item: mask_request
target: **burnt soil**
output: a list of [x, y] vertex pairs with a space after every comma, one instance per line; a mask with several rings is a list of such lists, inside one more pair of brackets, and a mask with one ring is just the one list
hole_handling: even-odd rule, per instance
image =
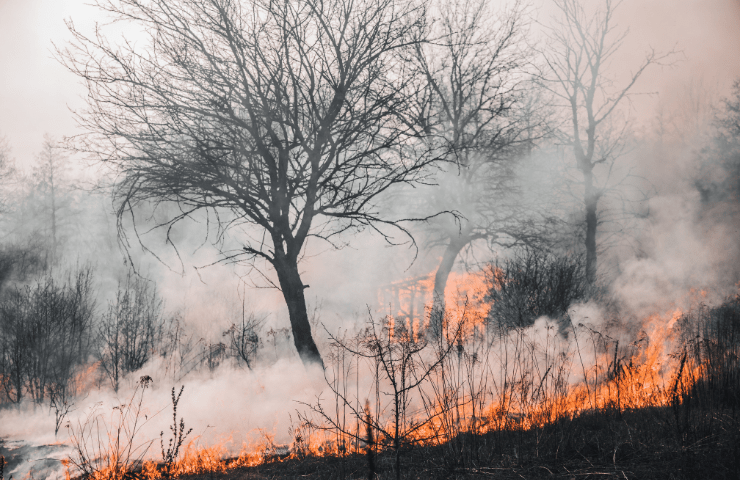
[[[525, 479], [553, 478], [570, 479], [740, 479], [740, 412], [730, 409], [709, 412], [680, 405], [666, 408], [646, 408], [628, 412], [606, 411], [591, 412], [536, 429], [492, 432], [482, 435], [461, 435], [445, 445], [434, 447], [410, 447], [403, 450], [401, 456], [401, 478], [426, 480], [474, 478]], [[226, 473], [212, 473], [179, 477], [186, 480], [299, 479], [356, 479], [369, 478], [368, 457], [364, 454], [353, 454], [341, 457], [274, 458], [260, 466], [235, 469]], [[377, 454], [375, 479], [396, 479], [394, 453], [387, 451]]]

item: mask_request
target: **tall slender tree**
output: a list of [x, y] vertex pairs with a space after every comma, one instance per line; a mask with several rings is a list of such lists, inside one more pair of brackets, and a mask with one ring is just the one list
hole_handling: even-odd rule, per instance
[[8, 193], [5, 191], [10, 184], [11, 184], [16, 173], [15, 164], [11, 154], [11, 149], [9, 141], [4, 136], [0, 136], [0, 189], [3, 190], [0, 196], [0, 212], [4, 212], [8, 209], [7, 200]]
[[[618, 30], [615, 20], [615, 12], [621, 2], [610, 0], [600, 0], [596, 9], [589, 14], [583, 0], [553, 0], [558, 10], [558, 19], [547, 35], [541, 83], [551, 94], [566, 117], [557, 133], [563, 143], [571, 147], [576, 169], [580, 174], [583, 191], [582, 201], [585, 213], [586, 280], [591, 284], [595, 283], [597, 270], [597, 231], [599, 223], [599, 203], [603, 196], [625, 181], [625, 176], [617, 174], [616, 164], [625, 150], [625, 137], [630, 125], [628, 121], [620, 118], [619, 114], [634, 93], [633, 88], [648, 67], [662, 63], [672, 56], [673, 52], [661, 54], [649, 49], [641, 62], [624, 78], [617, 77], [612, 63], [623, 44], [628, 32]], [[588, 2], [590, 8], [598, 2]]]
[[63, 210], [69, 209], [70, 205], [68, 194], [69, 186], [67, 175], [67, 158], [64, 151], [50, 135], [45, 134], [41, 151], [37, 155], [37, 163], [33, 172], [34, 189], [40, 197], [42, 213], [48, 223], [50, 231], [49, 236], [51, 264], [55, 263], [58, 259], [60, 238], [59, 233], [60, 222]]

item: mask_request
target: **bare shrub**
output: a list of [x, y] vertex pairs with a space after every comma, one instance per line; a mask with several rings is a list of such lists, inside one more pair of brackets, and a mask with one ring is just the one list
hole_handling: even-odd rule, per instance
[[261, 343], [259, 333], [264, 323], [264, 319], [258, 319], [252, 314], [246, 316], [243, 311], [241, 322], [232, 324], [230, 328], [222, 334], [229, 337], [229, 342], [228, 346], [231, 355], [245, 363], [249, 369], [252, 369], [257, 355], [257, 351]]
[[129, 271], [124, 283], [120, 284], [114, 301], [109, 304], [107, 312], [102, 317], [98, 331], [99, 346], [98, 357], [101, 367], [111, 383], [113, 388], [117, 393], [121, 381], [126, 374], [139, 370], [150, 359], [160, 346], [163, 337], [164, 315], [163, 302], [151, 282]]
[[281, 328], [271, 328], [266, 333], [266, 343], [272, 347], [274, 361], [277, 361], [279, 357], [279, 351], [281, 351], [288, 345], [292, 335], [290, 330], [286, 326]]
[[195, 334], [187, 329], [180, 314], [176, 314], [167, 317], [163, 331], [162, 342], [159, 348], [159, 355], [164, 361], [164, 370], [166, 375], [168, 375], [176, 382], [180, 381], [183, 377], [195, 369], [201, 364], [201, 355], [197, 348], [201, 340], [197, 339]]
[[217, 342], [201, 341], [201, 359], [200, 357], [201, 366], [207, 367], [212, 372], [216, 370], [227, 357], [227, 346], [222, 342]]
[[564, 316], [572, 303], [587, 298], [588, 290], [584, 259], [577, 255], [557, 255], [530, 249], [522, 249], [511, 258], [496, 261], [489, 266], [486, 273], [490, 285], [487, 298], [492, 304], [488, 320], [492, 327], [506, 330], [517, 327], [521, 328], [531, 326], [538, 317], [545, 316], [556, 319]]
[[139, 441], [137, 436], [143, 426], [147, 421], [142, 407], [144, 394], [152, 380], [150, 376], [142, 376], [131, 396], [125, 404], [114, 406], [108, 423], [96, 407], [91, 410], [83, 422], [68, 426], [73, 452], [67, 463], [68, 470], [72, 467], [74, 474], [80, 475], [84, 478], [98, 478], [112, 480], [121, 480], [132, 477], [132, 472], [140, 470], [143, 464], [143, 460], [153, 441]]
[[56, 383], [47, 387], [47, 393], [49, 400], [50, 408], [50, 412], [53, 411], [55, 416], [55, 437], [58, 433], [60, 428], [68, 414], [74, 409], [74, 403], [69, 391], [66, 387], [66, 385]]
[[[315, 428], [336, 433], [337, 453], [344, 456], [352, 444], [357, 445], [369, 438], [380, 449], [393, 451], [394, 460], [393, 467], [397, 479], [401, 478], [401, 452], [411, 447], [428, 443], [431, 439], [426, 432], [431, 431], [429, 427], [437, 418], [437, 412], [430, 415], [419, 415], [417, 410], [421, 407], [420, 391], [457, 343], [457, 339], [462, 331], [462, 323], [458, 324], [441, 349], [432, 350], [426, 332], [390, 317], [377, 321], [371, 316], [365, 329], [354, 338], [341, 338], [330, 335], [334, 368], [333, 375], [325, 373], [326, 381], [334, 396], [334, 413], [326, 407], [320, 397], [315, 404], [306, 406], [321, 419], [319, 424], [303, 414], [302, 420]], [[363, 366], [369, 368], [375, 396], [375, 415], [371, 415], [369, 402], [361, 403], [358, 386], [353, 396], [349, 388], [353, 370], [358, 373]], [[371, 459], [373, 448], [372, 444], [368, 453]]]
[[54, 394], [56, 403], [62, 396], [66, 399], [77, 391], [73, 381], [78, 369], [86, 364], [92, 351], [93, 339], [92, 331], [94, 310], [94, 303], [92, 295], [92, 273], [90, 269], [81, 269], [73, 276], [69, 276], [66, 281], [60, 282], [48, 275], [34, 285], [18, 286], [5, 293], [0, 301], [0, 376], [5, 396], [10, 402], [19, 403], [26, 394], [36, 403], [41, 403], [50, 393]]

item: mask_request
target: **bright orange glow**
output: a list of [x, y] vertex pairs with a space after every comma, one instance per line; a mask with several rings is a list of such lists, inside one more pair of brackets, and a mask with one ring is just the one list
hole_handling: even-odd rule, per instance
[[[532, 381], [527, 383], [525, 378], [533, 372], [525, 372], [523, 376], [510, 378], [510, 388], [500, 391], [498, 396], [474, 413], [475, 398], [465, 394], [458, 400], [463, 412], [469, 413], [453, 420], [461, 426], [455, 428], [480, 434], [501, 429], [528, 429], [542, 426], [562, 418], [571, 418], [585, 412], [613, 408], [622, 411], [639, 408], [668, 406], [677, 397], [689, 391], [694, 383], [702, 376], [702, 366], [683, 356], [672, 355], [677, 340], [674, 326], [683, 313], [679, 310], [662, 315], [654, 315], [646, 319], [641, 340], [625, 363], [616, 361], [614, 352], [602, 352], [591, 365], [579, 365], [577, 352], [560, 352], [561, 360], [552, 362], [543, 378], [529, 377]], [[419, 431], [418, 438], [433, 440], [419, 443], [439, 444], [449, 438], [444, 430], [450, 429], [440, 404], [431, 417], [436, 419]], [[578, 372], [579, 381], [570, 384], [567, 378], [548, 377], [551, 368], [559, 368], [569, 364]]]
[[74, 385], [77, 393], [88, 391], [95, 385], [100, 369], [100, 361], [97, 361], [85, 366], [78, 371], [70, 385]]
[[[443, 323], [443, 338], [451, 348], [429, 381], [436, 383], [427, 389], [423, 408], [417, 406], [405, 414], [404, 420], [423, 427], [414, 430], [413, 437], [420, 446], [444, 443], [462, 431], [480, 434], [501, 429], [525, 430], [592, 411], [611, 409], [622, 411], [641, 408], [669, 406], [692, 388], [705, 373], [707, 365], [699, 364], [688, 356], [679, 338], [681, 321], [687, 316], [679, 309], [643, 318], [636, 340], [624, 345], [587, 325], [571, 325], [563, 332], [555, 321], [540, 319], [533, 326], [502, 333], [487, 332], [486, 325], [490, 305], [485, 298], [489, 284], [483, 275], [452, 274], [449, 279]], [[275, 446], [274, 436], [261, 431], [260, 441], [244, 444], [238, 455], [229, 455], [228, 440], [209, 446], [200, 445], [197, 437], [187, 444], [177, 462], [169, 466], [148, 462], [143, 464], [142, 477], [152, 480], [170, 476], [224, 472], [237, 467], [252, 467], [271, 461], [309, 456], [339, 456], [362, 451], [365, 427], [361, 418], [355, 424], [340, 432], [301, 425], [290, 432], [294, 439], [290, 445]], [[432, 276], [399, 283], [393, 293], [399, 301], [393, 314], [383, 320], [385, 341], [398, 345], [402, 342], [420, 342], [424, 333], [425, 320], [416, 302], [423, 299], [428, 318], [433, 282]], [[94, 480], [123, 478], [124, 472], [114, 457]], [[377, 421], [388, 432], [393, 431], [392, 418], [378, 416]], [[368, 404], [355, 410], [368, 419], [373, 412]], [[706, 292], [693, 290], [687, 295], [701, 299], [706, 297]], [[375, 434], [379, 445], [390, 445], [378, 430]]]
[[[434, 273], [427, 276], [412, 278], [390, 284], [379, 291], [379, 305], [391, 308], [388, 325], [390, 336], [394, 335], [396, 322], [403, 322], [407, 330], [413, 333], [413, 337], [417, 339], [421, 330], [429, 326], [429, 309], [433, 302], [434, 280]], [[488, 284], [483, 272], [469, 273], [450, 272], [445, 291], [445, 305], [452, 311], [465, 310], [465, 315], [468, 320], [466, 324], [466, 335], [472, 335], [476, 329], [482, 329], [490, 308], [490, 303], [485, 300]]]

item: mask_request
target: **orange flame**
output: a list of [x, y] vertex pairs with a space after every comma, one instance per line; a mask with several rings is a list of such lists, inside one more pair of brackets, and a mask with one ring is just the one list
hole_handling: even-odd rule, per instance
[[[601, 333], [583, 326], [568, 333], [569, 340], [551, 324], [546, 324], [540, 338], [537, 331], [516, 330], [491, 340], [485, 328], [490, 306], [485, 298], [488, 287], [496, 288], [496, 276], [491, 286], [482, 274], [454, 274], [450, 276], [445, 302], [448, 331], [461, 331], [457, 353], [450, 360], [459, 373], [467, 370], [468, 384], [449, 385], [449, 377], [436, 387], [437, 399], [458, 395], [454, 410], [441, 401], [427, 403], [432, 410], [420, 408], [409, 414], [419, 427], [413, 434], [419, 444], [440, 444], [453, 437], [452, 431], [466, 431], [480, 434], [500, 429], [521, 430], [540, 427], [563, 418], [572, 418], [584, 412], [607, 409], [623, 410], [668, 406], [678, 396], [689, 391], [701, 376], [704, 366], [687, 357], [675, 354], [679, 344], [677, 324], [684, 314], [679, 310], [650, 316], [643, 321], [643, 330], [636, 341], [620, 350], [618, 340], [605, 341]], [[335, 433], [299, 427], [293, 433], [293, 442], [288, 446], [276, 446], [272, 435], [262, 433], [260, 441], [244, 444], [236, 457], [230, 457], [225, 441], [209, 446], [198, 445], [196, 438], [187, 445], [181, 458], [168, 467], [145, 461], [141, 472], [143, 477], [153, 480], [162, 478], [164, 469], [169, 476], [225, 472], [232, 468], [257, 466], [271, 459], [300, 458], [307, 456], [340, 456], [360, 449], [360, 419], [354, 432]], [[397, 299], [396, 314], [385, 317], [390, 340], [417, 342], [423, 333], [423, 308], [429, 309], [433, 287], [433, 276], [397, 283], [395, 290], [389, 290]], [[499, 352], [488, 350], [493, 365], [501, 370], [505, 380], [486, 396], [473, 386], [476, 380], [492, 374], [491, 366], [483, 368], [477, 347], [500, 348]], [[117, 462], [110, 462], [115, 467], [101, 472], [94, 480], [124, 478]], [[507, 363], [512, 350], [518, 364], [511, 366]], [[368, 409], [357, 409], [369, 417]], [[577, 343], [591, 340], [590, 346]]]

